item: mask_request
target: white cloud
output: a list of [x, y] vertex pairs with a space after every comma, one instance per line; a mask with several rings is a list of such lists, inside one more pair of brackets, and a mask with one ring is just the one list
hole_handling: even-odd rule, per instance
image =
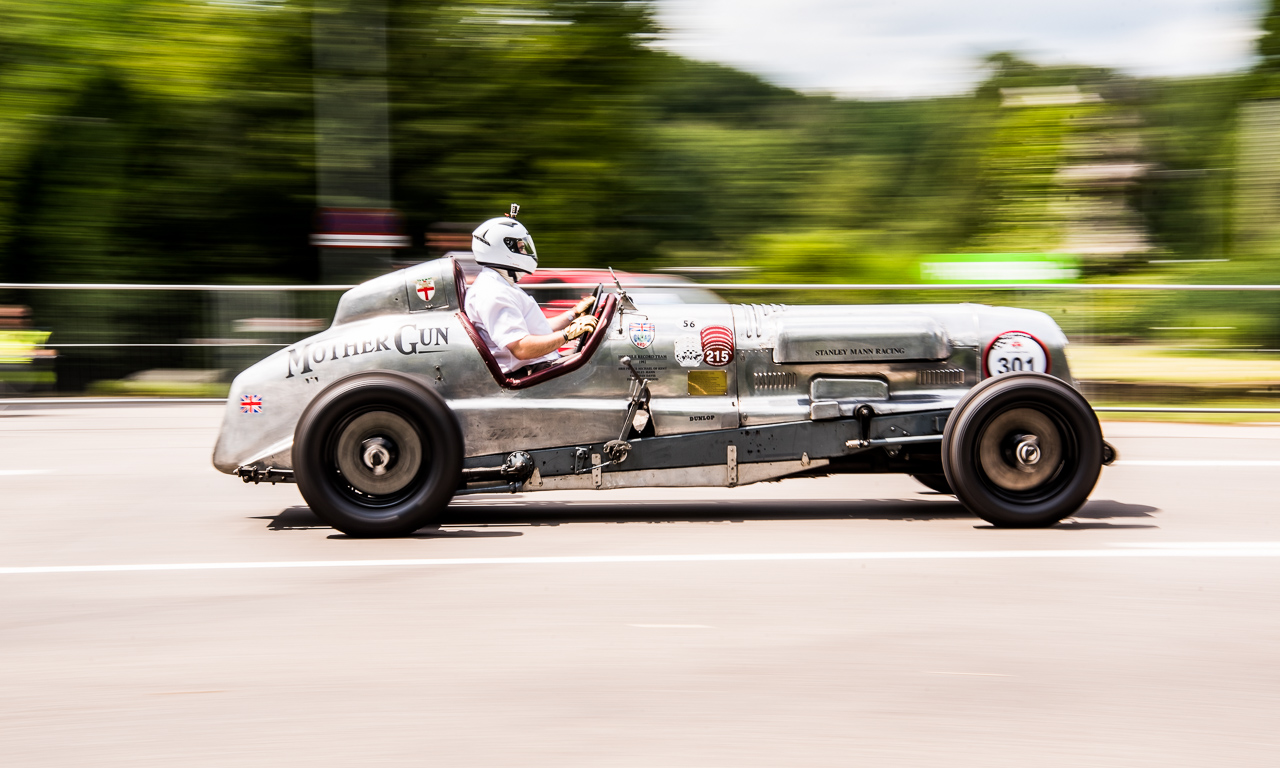
[[789, 0], [657, 0], [658, 20], [668, 31], [660, 47], [695, 59], [719, 62], [759, 74], [770, 81], [800, 89], [866, 97], [898, 97], [961, 93], [982, 78], [976, 62], [982, 55], [999, 50], [1014, 50], [1040, 63], [1070, 63], [1113, 67], [1132, 74], [1177, 76], [1232, 71], [1249, 66], [1261, 6], [1254, 0], [990, 0], [974, 2], [951, 0]]

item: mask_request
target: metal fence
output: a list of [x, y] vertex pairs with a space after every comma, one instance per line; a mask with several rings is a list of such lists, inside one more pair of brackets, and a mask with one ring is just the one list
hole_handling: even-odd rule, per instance
[[[327, 327], [345, 285], [237, 285], [27, 284], [0, 283], [0, 307], [30, 307], [29, 317], [8, 316], [7, 328], [0, 325], [0, 397], [48, 397], [53, 395], [217, 398], [236, 373], [268, 354]], [[1189, 356], [1221, 361], [1240, 372], [1197, 380], [1195, 371], [1170, 378], [1169, 371], [1153, 370], [1151, 378], [1087, 379], [1084, 389], [1101, 408], [1189, 408], [1274, 413], [1280, 397], [1280, 285], [1092, 284], [866, 284], [698, 283], [741, 303], [935, 303], [972, 302], [1037, 309], [1053, 316], [1077, 348], [1122, 357], [1129, 353], [1167, 357], [1170, 366], [1186, 366]], [[593, 290], [595, 283], [524, 285], [531, 292], [572, 289]], [[627, 288], [671, 289], [671, 283], [635, 282]], [[16, 344], [14, 332], [39, 332]], [[23, 344], [37, 353], [29, 355], [14, 350]]]

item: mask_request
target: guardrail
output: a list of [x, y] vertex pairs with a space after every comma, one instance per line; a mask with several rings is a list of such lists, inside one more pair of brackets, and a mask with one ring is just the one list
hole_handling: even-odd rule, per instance
[[[167, 371], [206, 372], [223, 383], [272, 349], [283, 348], [327, 326], [340, 293], [355, 286], [344, 284], [0, 283], [0, 304], [27, 304], [36, 308], [34, 326], [54, 334], [37, 346], [57, 353], [56, 370], [35, 387], [12, 387], [13, 366], [0, 365], [0, 397], [19, 393], [86, 392], [106, 395], [125, 391], [108, 387], [144, 372]], [[1239, 340], [1204, 329], [1167, 327], [1193, 323], [1159, 322], [1148, 318], [1147, 308], [1161, 306], [1167, 320], [1196, 305], [1202, 317], [1212, 317], [1209, 308], [1224, 304], [1212, 294], [1237, 293], [1228, 309], [1246, 307], [1257, 317], [1280, 316], [1280, 304], [1267, 294], [1280, 292], [1280, 285], [1105, 283], [957, 283], [939, 284], [883, 283], [680, 283], [641, 281], [623, 283], [625, 288], [671, 291], [683, 285], [741, 296], [742, 301], [798, 301], [802, 294], [828, 293], [826, 301], [845, 301], [830, 294], [868, 293], [876, 303], [977, 300], [1010, 306], [1024, 306], [1049, 312], [1075, 342], [1119, 339], [1128, 328], [1188, 352], [1272, 353], [1280, 350], [1222, 346]], [[1096, 396], [1115, 402], [1167, 403], [1171, 400], [1197, 401], [1197, 394], [1170, 390], [1140, 397], [1112, 396], [1112, 390], [1095, 390]], [[1276, 413], [1274, 409], [1242, 408], [1217, 409], [1143, 406], [1149, 412], [1210, 413]], [[543, 291], [592, 290], [598, 283], [540, 283], [520, 286], [536, 296]], [[177, 395], [217, 395], [212, 378], [208, 387], [174, 387], [165, 391]], [[1217, 397], [1209, 403], [1266, 403], [1271, 397], [1254, 393], [1246, 397]], [[1138, 407], [1109, 406], [1099, 411], [1141, 412]], [[143, 381], [128, 392], [151, 393]], [[1275, 396], [1280, 398], [1280, 376], [1276, 376]], [[1201, 322], [1203, 326], [1232, 324]]]
[[[957, 291], [1100, 291], [1117, 290], [1150, 291], [1280, 291], [1280, 285], [1270, 284], [1130, 284], [1108, 283], [1039, 283], [871, 284], [817, 283], [718, 283], [626, 282], [623, 288], [673, 289], [685, 286], [711, 290], [884, 291]], [[65, 284], [43, 283], [0, 283], [0, 290], [115, 290], [138, 291], [220, 291], [243, 292], [312, 292], [345, 291], [357, 286], [353, 284], [308, 285], [290, 284], [260, 285], [222, 284], [159, 284], [69, 283]], [[600, 283], [539, 283], [520, 286], [524, 290], [594, 289]]]
[[1137, 406], [1133, 407], [1115, 406], [1094, 406], [1093, 411], [1103, 413], [1167, 413], [1190, 414], [1280, 414], [1280, 408], [1213, 408], [1191, 407], [1155, 407]]
[[92, 290], [159, 291], [220, 291], [243, 292], [311, 292], [344, 291], [356, 286], [339, 284], [328, 285], [292, 284], [268, 285], [207, 284], [85, 283], [0, 283], [0, 290], [71, 290], [75, 291]]
[[[1142, 291], [1280, 291], [1280, 285], [1268, 284], [1249, 285], [1205, 284], [1123, 284], [1079, 283], [1057, 284], [1050, 283], [1000, 284], [967, 283], [953, 284], [839, 284], [817, 283], [694, 283], [688, 285], [709, 290], [776, 290], [819, 291], [824, 290], [847, 291], [1036, 291], [1096, 291], [1119, 290]], [[577, 288], [595, 288], [598, 283], [542, 283], [520, 287], [527, 290]], [[624, 283], [623, 288], [679, 288], [679, 283]]]

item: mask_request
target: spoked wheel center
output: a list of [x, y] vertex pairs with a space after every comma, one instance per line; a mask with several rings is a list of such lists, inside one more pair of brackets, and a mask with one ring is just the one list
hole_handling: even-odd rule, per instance
[[357, 493], [369, 497], [393, 497], [410, 487], [418, 477], [423, 461], [423, 445], [417, 429], [404, 417], [396, 412], [384, 410], [371, 410], [358, 415], [339, 426], [333, 447], [335, 464], [346, 484]]
[[1039, 409], [1020, 407], [1005, 411], [994, 418], [984, 429], [979, 442], [979, 462], [984, 473], [993, 484], [1006, 491], [1017, 492], [1030, 491], [1043, 485], [1057, 475], [1063, 459], [1063, 436], [1055, 421]]

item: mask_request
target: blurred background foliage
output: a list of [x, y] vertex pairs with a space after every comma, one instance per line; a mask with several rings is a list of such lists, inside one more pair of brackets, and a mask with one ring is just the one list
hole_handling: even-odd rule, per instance
[[[680, 58], [651, 45], [662, 35], [646, 2], [582, 0], [387, 0], [387, 35], [393, 204], [403, 215], [414, 246], [400, 259], [428, 258], [424, 232], [478, 222], [519, 200], [546, 265], [627, 268], [750, 267], [743, 280], [799, 282], [915, 282], [922, 256], [947, 253], [1062, 252], [1081, 254], [1085, 280], [1131, 282], [1280, 282], [1280, 227], [1242, 208], [1241, 115], [1252, 105], [1280, 98], [1280, 12], [1264, 14], [1256, 70], [1215, 77], [1141, 80], [1100, 68], [1037, 65], [1008, 52], [986, 57], [986, 79], [966, 96], [870, 102], [799, 93], [731, 68]], [[311, 4], [287, 0], [9, 0], [0, 7], [0, 281], [264, 283], [320, 281], [319, 256], [309, 244], [317, 209]], [[1135, 297], [1155, 319], [1187, 311], [1211, 316], [1231, 303], [1243, 342], [1280, 345], [1275, 299], [1208, 294], [1191, 298]], [[126, 328], [133, 306], [100, 308], [101, 328]], [[46, 319], [77, 298], [0, 297], [39, 305]], [[1132, 317], [1109, 325], [1104, 311], [1088, 332], [1135, 333]], [[182, 324], [192, 311], [180, 307], [148, 324]]]
[[[916, 255], [941, 252], [1058, 250], [1063, 245], [1060, 172], [1072, 141], [1109, 115], [1140, 138], [1135, 160], [1151, 169], [1128, 192], [1153, 245], [1176, 258], [1220, 256], [1229, 242], [1233, 129], [1240, 104], [1273, 88], [1276, 30], [1262, 40], [1259, 72], [1188, 80], [1136, 80], [1095, 68], [1037, 66], [1005, 52], [987, 57], [989, 77], [967, 97], [871, 102], [796, 93], [730, 68], [683, 59], [648, 46], [660, 35], [646, 3], [563, 0], [531, 2], [415, 2], [391, 2], [387, 22], [394, 198], [418, 247], [426, 230], [441, 222], [475, 222], [519, 199], [550, 265], [614, 265], [637, 269], [681, 263], [750, 265], [803, 280], [909, 279]], [[318, 279], [316, 255], [308, 244], [315, 204], [311, 8], [286, 0], [206, 2], [188, 0], [8, 0], [0, 10], [0, 273], [5, 281], [306, 281]], [[1066, 86], [1102, 101], [1010, 108], [1002, 91]], [[1128, 271], [1147, 261], [1119, 259], [1098, 264], [1097, 273]]]

